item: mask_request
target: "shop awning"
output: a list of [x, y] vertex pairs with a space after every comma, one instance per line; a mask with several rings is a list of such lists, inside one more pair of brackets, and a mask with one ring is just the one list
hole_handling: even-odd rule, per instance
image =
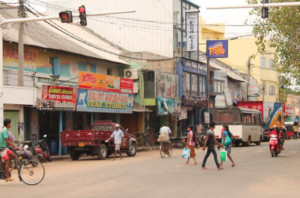
[[151, 112], [153, 111], [149, 109], [138, 104], [139, 103], [134, 103], [133, 107], [133, 111], [136, 112]]
[[242, 78], [242, 77], [231, 71], [227, 69], [216, 64], [211, 63], [210, 65], [214, 68], [217, 69], [225, 71], [228, 77], [232, 79], [237, 81], [246, 82], [246, 80]]

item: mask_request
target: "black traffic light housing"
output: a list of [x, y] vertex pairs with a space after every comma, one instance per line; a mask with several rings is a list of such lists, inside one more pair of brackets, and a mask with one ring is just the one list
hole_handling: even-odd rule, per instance
[[[262, 9], [262, 13], [261, 17], [264, 19], [269, 17], [269, 11], [268, 13], [269, 9], [268, 7], [263, 7]], [[265, 4], [269, 3], [269, 0], [263, 0], [262, 3]]]
[[71, 23], [73, 22], [72, 11], [70, 11], [66, 10], [68, 11], [63, 11], [59, 13], [59, 17], [60, 17], [62, 23]]
[[87, 25], [86, 14], [85, 6], [83, 5], [78, 8], [80, 21], [81, 26], [86, 26]]

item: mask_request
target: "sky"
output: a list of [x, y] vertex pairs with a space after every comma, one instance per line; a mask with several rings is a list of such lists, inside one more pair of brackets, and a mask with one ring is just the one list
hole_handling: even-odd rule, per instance
[[226, 6], [243, 5], [247, 5], [247, 1], [245, 0], [189, 0], [192, 2], [200, 6], [200, 15], [205, 19], [206, 23], [225, 23], [226, 27], [225, 28], [226, 33], [226, 37], [235, 37], [241, 35], [247, 35], [252, 33], [252, 28], [248, 26], [242, 27], [238, 27], [228, 26], [231, 25], [241, 25], [245, 24], [245, 21], [250, 18], [249, 13], [250, 9], [227, 9], [209, 10], [205, 9], [208, 7], [217, 6]]

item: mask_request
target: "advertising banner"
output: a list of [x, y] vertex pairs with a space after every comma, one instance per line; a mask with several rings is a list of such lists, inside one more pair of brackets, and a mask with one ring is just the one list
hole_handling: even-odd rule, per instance
[[160, 115], [166, 115], [170, 114], [172, 115], [176, 115], [180, 113], [180, 101], [175, 99], [169, 98], [167, 98], [157, 97], [157, 114]]
[[177, 89], [178, 81], [178, 75], [171, 74], [159, 72], [156, 72], [156, 93], [157, 97], [174, 98], [178, 97], [178, 87]]
[[115, 76], [111, 76], [93, 73], [80, 71], [78, 73], [78, 87], [81, 88], [88, 89], [92, 89], [106, 91], [123, 93], [132, 94], [133, 92], [133, 81], [132, 79], [120, 78]]
[[207, 40], [206, 44], [207, 50], [207, 58], [228, 58], [228, 40]]
[[280, 87], [279, 94], [279, 98], [280, 102], [287, 102], [287, 89], [281, 88]]
[[249, 85], [248, 88], [248, 96], [258, 97], [260, 94], [260, 89], [259, 85]]
[[187, 50], [188, 52], [197, 51], [198, 47], [198, 21], [199, 15], [198, 11], [196, 12], [186, 12], [186, 27], [187, 37], [186, 35], [187, 41]]
[[116, 93], [93, 90], [80, 89], [78, 90], [77, 111], [88, 112], [95, 112], [116, 113], [124, 113], [131, 114], [133, 110], [133, 99], [134, 99], [133, 95], [129, 94]]
[[75, 110], [76, 106], [77, 93], [77, 89], [72, 87], [53, 86], [47, 85], [43, 85], [42, 89], [41, 108], [43, 110]]
[[286, 105], [285, 108], [285, 115], [289, 115], [290, 116], [294, 114], [294, 107], [289, 105]]

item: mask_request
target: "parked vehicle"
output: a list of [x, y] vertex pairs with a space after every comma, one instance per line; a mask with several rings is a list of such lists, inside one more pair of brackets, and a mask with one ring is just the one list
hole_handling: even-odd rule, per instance
[[[78, 160], [80, 156], [84, 154], [94, 156], [96, 155], [101, 160], [106, 158], [114, 152], [115, 145], [114, 145], [113, 141], [105, 142], [111, 135], [115, 129], [116, 123], [109, 121], [103, 120], [105, 121], [97, 121], [92, 124], [89, 130], [83, 130], [65, 131], [61, 132], [61, 142], [62, 146], [67, 147], [67, 150], [72, 160]], [[121, 144], [121, 151], [125, 152], [129, 156], [135, 156], [137, 149], [137, 144], [136, 137], [128, 133], [128, 130], [124, 130], [122, 126], [120, 128], [124, 133], [124, 137]]]
[[284, 123], [286, 131], [286, 136], [284, 137], [288, 138], [286, 139], [295, 138], [293, 126], [294, 126], [294, 122], [286, 122]]
[[38, 158], [41, 162], [45, 162], [46, 160], [50, 162], [52, 161], [51, 158], [49, 148], [47, 144], [47, 135], [44, 135], [44, 138], [38, 141], [37, 145], [35, 146], [34, 147], [34, 148], [36, 152], [36, 154]]
[[275, 125], [279, 127], [279, 128], [283, 128], [284, 126], [284, 114], [283, 109], [284, 105], [283, 103], [273, 102], [253, 101], [240, 101], [237, 103], [237, 107], [241, 108], [254, 109], [260, 111], [262, 115], [265, 133], [264, 134], [264, 140], [268, 140], [269, 138], [268, 133], [271, 128]]
[[270, 138], [269, 142], [269, 146], [270, 152], [272, 157], [277, 157], [280, 152], [281, 152], [282, 148], [282, 146], [278, 141], [277, 135], [271, 135]]
[[221, 132], [224, 124], [228, 125], [231, 132], [235, 139], [234, 143], [237, 147], [242, 143], [243, 146], [250, 145], [248, 144], [254, 143], [259, 146], [263, 138], [263, 132], [262, 115], [260, 111], [248, 109], [233, 107], [229, 108], [218, 108], [214, 109], [213, 114], [213, 120], [216, 124], [215, 132], [215, 136], [218, 141], [221, 141], [222, 136]]

